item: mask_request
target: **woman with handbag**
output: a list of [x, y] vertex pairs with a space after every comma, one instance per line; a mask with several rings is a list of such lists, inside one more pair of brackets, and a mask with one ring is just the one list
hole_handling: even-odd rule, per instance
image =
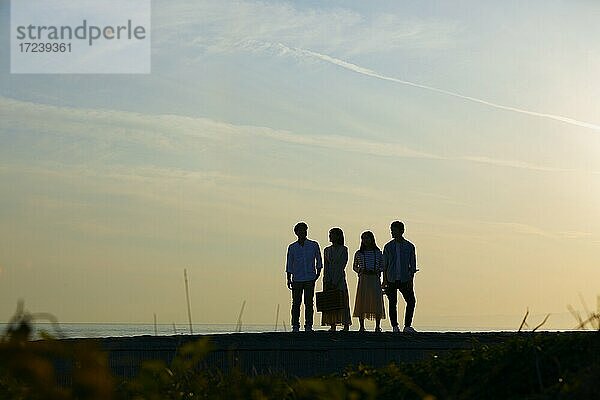
[[383, 268], [383, 258], [381, 250], [377, 247], [374, 235], [369, 231], [361, 233], [361, 245], [359, 250], [355, 253], [353, 265], [353, 270], [356, 271], [359, 277], [355, 305], [353, 316], [359, 318], [361, 332], [365, 331], [364, 322], [365, 319], [375, 319], [376, 323], [375, 332], [381, 332], [380, 321], [385, 318], [382, 288], [380, 278]]
[[332, 244], [324, 249], [324, 270], [323, 287], [325, 291], [330, 290], [336, 290], [340, 291], [343, 299], [344, 308], [336, 311], [324, 311], [322, 315], [322, 326], [331, 326], [330, 331], [335, 331], [338, 324], [344, 326], [343, 330], [348, 331], [351, 324], [348, 289], [346, 281], [345, 270], [348, 260], [348, 250], [344, 243], [344, 235], [341, 229], [336, 227], [329, 230], [329, 239]]

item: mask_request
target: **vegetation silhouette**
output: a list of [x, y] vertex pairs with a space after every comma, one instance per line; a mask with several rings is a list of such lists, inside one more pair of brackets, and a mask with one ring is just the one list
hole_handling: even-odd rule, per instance
[[[48, 333], [41, 333], [44, 340], [32, 341], [33, 322], [45, 314], [32, 314], [25, 311], [21, 303], [7, 330], [0, 339], [0, 399], [61, 399], [259, 399], [435, 399], [439, 398], [472, 399], [579, 399], [600, 398], [600, 329], [593, 332], [516, 332], [512, 338], [499, 345], [473, 344], [472, 349], [436, 354], [421, 362], [393, 364], [378, 369], [362, 365], [350, 367], [338, 374], [302, 379], [280, 375], [245, 374], [238, 370], [223, 372], [205, 367], [204, 362], [212, 347], [206, 338], [183, 345], [172, 362], [150, 361], [143, 363], [136, 377], [129, 379], [112, 376], [108, 363], [108, 356], [90, 341], [58, 340]], [[592, 313], [586, 320], [592, 321], [581, 327], [597, 327], [597, 313]]]

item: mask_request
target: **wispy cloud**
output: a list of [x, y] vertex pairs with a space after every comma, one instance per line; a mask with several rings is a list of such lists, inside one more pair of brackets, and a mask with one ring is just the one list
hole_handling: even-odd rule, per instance
[[482, 224], [488, 225], [508, 230], [515, 233], [520, 234], [539, 236], [544, 238], [555, 239], [569, 239], [573, 240], [584, 239], [589, 239], [594, 235], [590, 232], [576, 231], [552, 231], [527, 224], [518, 222], [505, 222], [481, 221]]
[[[72, 166], [56, 163], [38, 166], [0, 165], [0, 174], [22, 174], [45, 177], [47, 179], [77, 182], [83, 186], [92, 186], [100, 188], [105, 193], [139, 197], [146, 200], [156, 201], [180, 208], [186, 203], [193, 210], [197, 205], [197, 199], [191, 199], [185, 202], [178, 198], [174, 198], [170, 192], [140, 191], [139, 187], [157, 187], [166, 188], [183, 183], [192, 185], [198, 191], [214, 191], [215, 187], [254, 188], [278, 188], [308, 191], [318, 193], [334, 193], [372, 199], [384, 197], [384, 193], [361, 185], [338, 183], [322, 183], [310, 181], [298, 182], [283, 178], [258, 177], [250, 175], [237, 175], [224, 173], [219, 171], [152, 166], [130, 166], [120, 165], [88, 167], [84, 165]], [[46, 196], [33, 196], [27, 202], [28, 206], [53, 210], [67, 207], [71, 209], [83, 209], [91, 207], [86, 203], [54, 198]], [[114, 182], [121, 182], [117, 186]]]
[[0, 97], [0, 115], [3, 119], [5, 129], [43, 129], [45, 133], [52, 132], [74, 135], [98, 135], [104, 140], [125, 141], [164, 150], [177, 150], [186, 149], [192, 146], [198, 151], [202, 151], [208, 146], [231, 144], [233, 138], [244, 139], [261, 138], [276, 142], [384, 157], [393, 157], [422, 159], [436, 161], [476, 163], [498, 167], [547, 172], [579, 172], [578, 170], [531, 163], [519, 160], [502, 159], [481, 155], [448, 156], [415, 149], [397, 142], [379, 141], [347, 136], [299, 134], [291, 131], [258, 126], [237, 125], [205, 118], [196, 118], [173, 115], [151, 115], [109, 110], [91, 110], [52, 106], [26, 102]]
[[484, 222], [484, 224], [494, 226], [500, 228], [506, 229], [515, 233], [522, 234], [538, 236], [546, 238], [557, 238], [558, 236], [554, 233], [537, 227], [522, 223], [514, 222]]
[[559, 168], [555, 167], [535, 164], [517, 160], [500, 159], [484, 156], [469, 155], [465, 156], [445, 156], [413, 149], [398, 143], [381, 141], [382, 142], [357, 138], [334, 135], [321, 136], [305, 135], [299, 135], [288, 131], [274, 130], [267, 128], [260, 128], [255, 134], [268, 137], [283, 142], [313, 146], [336, 150], [346, 151], [385, 157], [396, 157], [422, 159], [446, 161], [457, 161], [484, 164], [499, 167], [515, 168], [534, 171], [555, 172], [577, 172], [576, 169]]
[[593, 236], [594, 235], [590, 232], [572, 231], [565, 231], [561, 232], [556, 233], [561, 237], [569, 239], [574, 239], [589, 238]]
[[463, 156], [461, 157], [448, 158], [451, 159], [458, 160], [491, 165], [502, 167], [506, 167], [536, 171], [555, 172], [579, 172], [576, 169], [562, 168], [534, 164], [517, 160], [506, 160], [493, 158], [482, 156]]
[[459, 27], [455, 22], [431, 18], [425, 19], [414, 16], [379, 12], [370, 14], [360, 13], [349, 8], [325, 6], [317, 7], [297, 6], [287, 2], [269, 3], [257, 1], [237, 1], [233, 3], [217, 1], [169, 2], [155, 19], [153, 40], [158, 41], [159, 46], [178, 43], [214, 52], [238, 51], [251, 41], [267, 42], [282, 41], [301, 47], [317, 48], [323, 51], [336, 51], [346, 55], [385, 52], [401, 49], [437, 49], [448, 46]]
[[405, 146], [399, 143], [385, 142], [381, 142], [359, 138], [335, 135], [301, 135], [283, 130], [275, 130], [268, 128], [260, 128], [256, 130], [252, 129], [254, 134], [273, 139], [281, 142], [326, 148], [328, 149], [346, 151], [379, 156], [394, 157], [416, 158], [438, 160], [447, 159], [431, 153], [419, 151]]
[[460, 93], [401, 79], [381, 74], [367, 68], [333, 57], [329, 55], [302, 48], [293, 48], [280, 43], [272, 45], [279, 47], [285, 52], [318, 59], [332, 64], [353, 72], [378, 79], [418, 88], [458, 98], [498, 109], [522, 114], [557, 121], [568, 124], [593, 130], [600, 131], [600, 125], [593, 123], [579, 120], [565, 116], [535, 111], [508, 105], [501, 104], [480, 98], [465, 95]]
[[574, 230], [568, 231], [557, 231], [540, 227], [524, 221], [502, 221], [471, 219], [462, 219], [458, 220], [441, 216], [438, 216], [434, 219], [424, 219], [416, 221], [411, 221], [422, 225], [427, 224], [433, 226], [444, 226], [453, 227], [445, 232], [436, 232], [436, 234], [447, 235], [450, 237], [463, 235], [471, 240], [486, 236], [485, 241], [492, 241], [490, 234], [499, 234], [503, 236], [512, 235], [520, 235], [531, 236], [554, 240], [583, 240], [589, 243], [600, 243], [600, 241], [593, 240], [595, 235], [591, 232]]

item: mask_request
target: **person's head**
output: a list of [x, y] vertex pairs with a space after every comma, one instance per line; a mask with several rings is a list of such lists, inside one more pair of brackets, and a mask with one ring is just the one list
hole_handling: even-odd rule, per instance
[[361, 240], [360, 251], [371, 250], [377, 249], [376, 241], [374, 235], [371, 231], [366, 231], [361, 234]]
[[294, 227], [294, 232], [300, 241], [306, 239], [307, 235], [308, 227], [306, 223], [304, 222], [298, 222]]
[[405, 227], [403, 222], [397, 221], [393, 221], [390, 227], [391, 231], [391, 234], [394, 239], [398, 239], [402, 238], [405, 231]]
[[332, 244], [337, 245], [344, 245], [344, 235], [342, 229], [338, 227], [335, 227], [330, 229], [329, 234], [329, 239]]

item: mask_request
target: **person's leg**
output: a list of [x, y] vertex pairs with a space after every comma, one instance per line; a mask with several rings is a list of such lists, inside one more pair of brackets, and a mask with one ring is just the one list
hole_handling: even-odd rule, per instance
[[300, 317], [300, 309], [302, 298], [302, 284], [298, 282], [292, 282], [292, 304], [291, 315], [292, 319], [291, 321], [292, 329], [299, 329], [300, 325], [299, 319]]
[[344, 299], [345, 303], [343, 323], [345, 332], [346, 331], [348, 331], [351, 324], [351, 317], [349, 301], [349, 297], [347, 287], [344, 292]]
[[380, 324], [381, 318], [382, 317], [377, 316], [376, 319], [376, 323], [375, 332], [380, 332], [381, 330]]
[[313, 305], [315, 281], [304, 282], [304, 293], [305, 315], [305, 330], [311, 330], [313, 325], [313, 318], [314, 310]]
[[416, 299], [413, 286], [413, 280], [400, 284], [400, 290], [406, 303], [406, 307], [404, 325], [406, 327], [411, 327], [416, 304]]
[[360, 318], [359, 316], [360, 330], [360, 331], [364, 331], [365, 329], [364, 322], [364, 318], [362, 315]]
[[386, 290], [386, 294], [388, 298], [389, 308], [390, 322], [392, 327], [398, 327], [397, 316], [397, 286], [396, 282], [389, 282]]

